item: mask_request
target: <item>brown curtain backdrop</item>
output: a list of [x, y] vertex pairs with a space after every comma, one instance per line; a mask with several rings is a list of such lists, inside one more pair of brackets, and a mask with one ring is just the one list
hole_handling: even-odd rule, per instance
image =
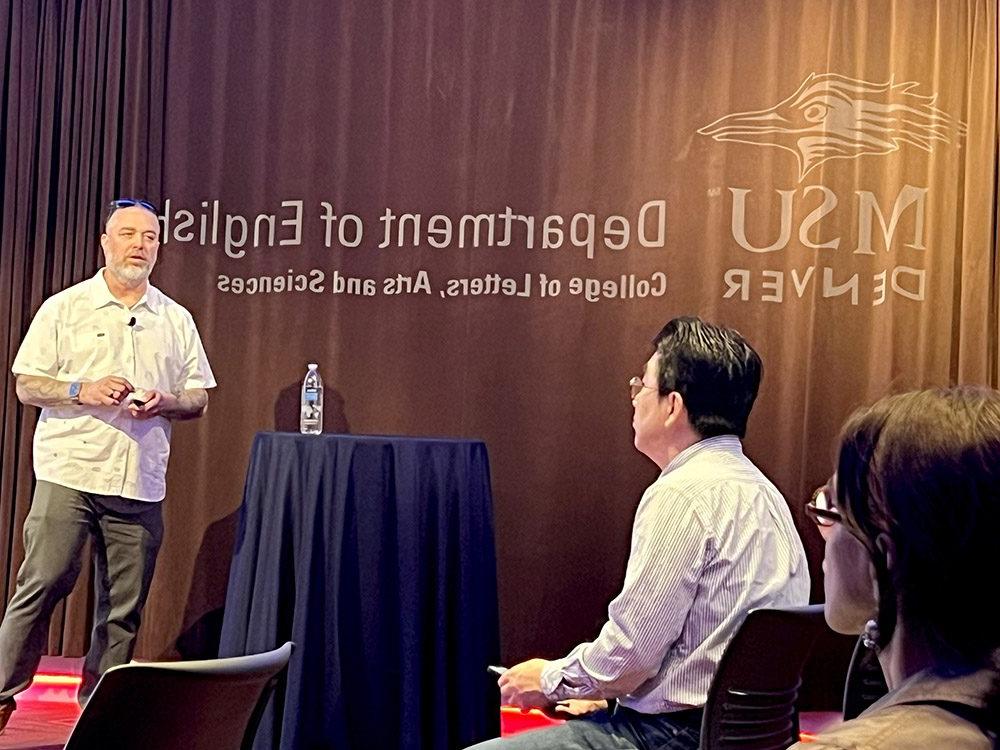
[[[957, 382], [998, 383], [997, 118], [997, 7], [986, 0], [808, 0], [611, 2], [294, 0], [282, 3], [139, 3], [11, 3], [5, 16], [3, 224], [0, 233], [8, 367], [31, 315], [45, 297], [98, 268], [99, 205], [112, 194], [142, 194], [162, 206], [164, 233], [155, 284], [193, 311], [219, 382], [206, 419], [176, 427], [165, 509], [167, 533], [140, 641], [141, 657], [210, 652], [218, 624], [250, 441], [258, 429], [295, 429], [298, 386], [307, 362], [318, 361], [328, 390], [327, 428], [354, 432], [467, 436], [486, 439], [493, 469], [504, 659], [556, 655], [595, 633], [624, 573], [633, 509], [657, 469], [633, 450], [626, 382], [649, 355], [649, 340], [670, 316], [695, 313], [743, 330], [765, 358], [765, 378], [745, 447], [788, 496], [808, 548], [820, 599], [820, 538], [801, 515], [802, 499], [829, 475], [835, 432], [850, 410], [889, 391]], [[9, 597], [21, 551], [18, 534], [30, 495], [30, 439], [35, 410], [20, 408], [7, 373], [0, 450], [0, 553]], [[52, 648], [78, 654], [89, 615], [78, 589]]]

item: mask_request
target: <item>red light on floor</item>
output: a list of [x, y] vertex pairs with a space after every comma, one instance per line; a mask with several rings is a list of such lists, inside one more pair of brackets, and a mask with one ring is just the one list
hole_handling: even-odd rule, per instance
[[74, 674], [43, 672], [37, 672], [34, 677], [29, 687], [18, 696], [18, 700], [43, 702], [48, 703], [76, 703], [76, 697], [81, 681], [80, 675]]
[[59, 686], [71, 686], [78, 687], [81, 683], [82, 679], [79, 675], [56, 674], [38, 673], [33, 677], [32, 685]]

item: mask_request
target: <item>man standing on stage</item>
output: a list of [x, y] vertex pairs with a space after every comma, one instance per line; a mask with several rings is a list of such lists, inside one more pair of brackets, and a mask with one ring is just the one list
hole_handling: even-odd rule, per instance
[[94, 541], [96, 602], [91, 645], [86, 656], [79, 699], [84, 704], [106, 668], [130, 661], [163, 532], [160, 502], [164, 496], [172, 420], [199, 418], [207, 410], [207, 390], [216, 384], [191, 313], [147, 282], [158, 255], [160, 227], [155, 207], [143, 200], [124, 199], [111, 202], [101, 242], [106, 264], [95, 276], [50, 297], [39, 308], [12, 366], [19, 401], [42, 408], [34, 436], [33, 453], [36, 487], [24, 527], [25, 559], [18, 573], [16, 589], [0, 626], [0, 732], [15, 708], [14, 695], [29, 686], [46, 644], [50, 618], [56, 604], [71, 591], [81, 569], [81, 550], [88, 536]]
[[[564, 657], [551, 661], [532, 659], [510, 668], [499, 679], [502, 702], [522, 707], [548, 707], [564, 715], [585, 713], [585, 717], [554, 727], [483, 744], [499, 750], [542, 750], [546, 748], [657, 748], [661, 750], [696, 750], [707, 692], [723, 652], [748, 611], [755, 607], [805, 605], [811, 587], [804, 551], [787, 504], [778, 490], [743, 453], [741, 442], [760, 383], [762, 367], [759, 356], [739, 333], [691, 317], [670, 320], [657, 336], [643, 373], [630, 381], [635, 447], [658, 465], [662, 472], [642, 497], [635, 515], [630, 553], [622, 591], [609, 605], [608, 620], [594, 641], [580, 644]], [[619, 701], [613, 713], [604, 710], [612, 697]]]

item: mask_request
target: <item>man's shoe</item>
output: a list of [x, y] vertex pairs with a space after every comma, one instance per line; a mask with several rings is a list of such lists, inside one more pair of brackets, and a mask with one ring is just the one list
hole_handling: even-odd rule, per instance
[[13, 712], [16, 708], [16, 701], [12, 698], [7, 699], [7, 700], [0, 702], [0, 734], [2, 734]]

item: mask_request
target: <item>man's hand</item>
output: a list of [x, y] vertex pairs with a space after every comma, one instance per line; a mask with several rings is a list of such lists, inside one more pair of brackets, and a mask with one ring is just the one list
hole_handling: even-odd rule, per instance
[[129, 401], [127, 405], [130, 414], [137, 419], [149, 419], [160, 415], [163, 411], [176, 408], [178, 400], [174, 394], [151, 389], [144, 392], [145, 400], [141, 405], [134, 401]]
[[541, 689], [541, 672], [547, 663], [545, 659], [536, 658], [517, 664], [506, 671], [498, 680], [501, 692], [501, 703], [522, 708], [544, 708], [552, 705], [552, 701], [544, 695]]
[[570, 717], [582, 716], [602, 710], [608, 709], [608, 702], [603, 700], [569, 699], [557, 702], [554, 706], [552, 713], [556, 715], [561, 714], [566, 714]]
[[144, 394], [145, 400], [144, 404], [128, 403], [128, 412], [136, 419], [147, 419], [159, 416], [169, 419], [176, 420], [194, 419], [202, 416], [207, 408], [208, 397], [206, 389], [189, 389], [178, 394], [149, 388]]
[[135, 390], [131, 383], [122, 376], [107, 376], [96, 381], [83, 383], [77, 400], [82, 404], [93, 406], [119, 406], [126, 396]]

